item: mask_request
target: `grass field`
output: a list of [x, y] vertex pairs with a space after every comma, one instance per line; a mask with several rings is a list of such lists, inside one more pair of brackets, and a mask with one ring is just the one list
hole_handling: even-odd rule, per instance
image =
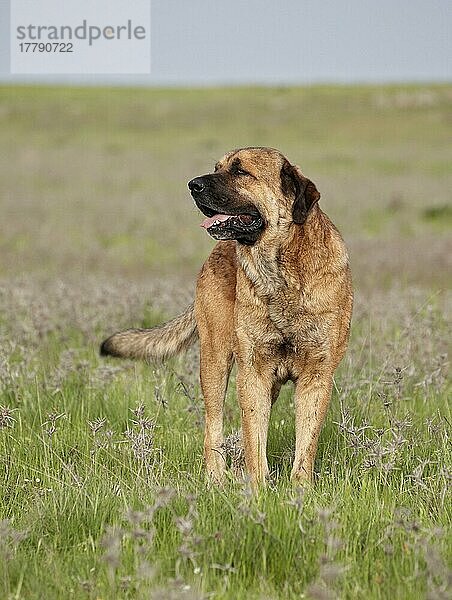
[[[177, 90], [0, 87], [0, 415], [0, 599], [120, 598], [311, 599], [445, 599], [451, 596], [450, 393], [449, 365], [451, 297], [452, 86], [395, 86]], [[273, 484], [254, 499], [241, 475], [240, 420], [233, 387], [228, 391], [226, 431], [230, 476], [224, 489], [211, 488], [205, 480], [202, 461], [203, 406], [198, 383], [196, 349], [162, 367], [99, 359], [97, 345], [107, 334], [126, 326], [151, 326], [174, 314], [191, 298], [195, 275], [213, 243], [198, 226], [201, 219], [189, 197], [185, 182], [195, 175], [207, 172], [226, 150], [245, 145], [277, 146], [315, 182], [322, 194], [321, 205], [340, 228], [350, 248], [356, 295], [350, 348], [336, 375], [333, 400], [321, 438], [314, 489], [294, 489], [288, 481], [295, 436], [291, 385], [285, 387], [272, 415], [268, 451]]]

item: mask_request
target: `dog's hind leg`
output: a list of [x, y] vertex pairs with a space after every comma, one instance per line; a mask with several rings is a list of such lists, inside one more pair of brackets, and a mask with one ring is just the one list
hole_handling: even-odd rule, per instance
[[282, 386], [282, 382], [277, 381], [273, 383], [271, 391], [271, 405], [273, 406], [277, 400]]

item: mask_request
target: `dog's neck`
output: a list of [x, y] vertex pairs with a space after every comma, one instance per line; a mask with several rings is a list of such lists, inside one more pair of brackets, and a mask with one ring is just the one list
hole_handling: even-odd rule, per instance
[[327, 258], [328, 248], [324, 247], [323, 251], [318, 256], [319, 248], [319, 235], [324, 236], [326, 222], [321, 225], [320, 220], [324, 221], [328, 219], [316, 205], [309, 214], [306, 222], [302, 225], [297, 225], [290, 221], [280, 221], [277, 231], [273, 235], [269, 230], [254, 246], [245, 246], [237, 243], [237, 253], [238, 263], [258, 296], [268, 298], [285, 294], [290, 290], [299, 292], [302, 285], [308, 283], [315, 274], [321, 267], [331, 263]]
[[238, 262], [243, 271], [259, 296], [271, 296], [287, 287], [287, 282], [281, 269], [280, 263], [281, 249], [280, 245], [274, 240], [267, 239], [267, 244], [257, 243], [253, 246], [248, 247], [237, 244], [237, 254]]
[[289, 286], [290, 273], [284, 268], [286, 263], [285, 256], [295, 244], [297, 233], [297, 226], [291, 221], [281, 219], [273, 234], [271, 229], [267, 230], [259, 241], [252, 246], [237, 245], [237, 256], [239, 265], [259, 297], [270, 297], [286, 290]]

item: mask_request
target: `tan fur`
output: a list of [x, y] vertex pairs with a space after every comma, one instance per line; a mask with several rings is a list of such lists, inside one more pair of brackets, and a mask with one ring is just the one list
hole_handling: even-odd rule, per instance
[[164, 360], [189, 348], [196, 340], [198, 336], [193, 304], [191, 304], [183, 313], [161, 326], [148, 329], [130, 329], [116, 333], [105, 340], [101, 347], [101, 354], [124, 358], [147, 360]]
[[[234, 360], [237, 365], [237, 390], [241, 413], [246, 465], [254, 487], [268, 478], [266, 453], [267, 435], [271, 407], [282, 384], [291, 379], [295, 384], [296, 441], [292, 477], [295, 481], [311, 481], [319, 436], [331, 395], [333, 374], [347, 347], [353, 297], [347, 251], [339, 233], [317, 204], [319, 195], [314, 185], [276, 150], [265, 148], [247, 148], [227, 154], [216, 166], [216, 173], [228, 173], [232, 159], [238, 159], [251, 176], [227, 179], [237, 205], [252, 202], [264, 219], [266, 226], [256, 243], [249, 246], [233, 241], [220, 241], [205, 263], [198, 278], [194, 309], [200, 343], [200, 375], [206, 413], [204, 452], [208, 472], [214, 480], [222, 481], [226, 464], [221, 452], [223, 440], [223, 404], [230, 371]], [[115, 354], [130, 357], [161, 358], [187, 346], [196, 337], [192, 314], [188, 308], [184, 318], [150, 331], [117, 334], [111, 338]], [[306, 214], [300, 212], [296, 195], [281, 181], [285, 168], [303, 189]]]

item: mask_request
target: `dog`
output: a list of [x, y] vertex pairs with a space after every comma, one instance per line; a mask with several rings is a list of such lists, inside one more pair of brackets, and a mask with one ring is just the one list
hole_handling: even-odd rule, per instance
[[266, 455], [267, 435], [271, 408], [283, 384], [290, 380], [295, 384], [294, 396], [296, 442], [291, 478], [300, 483], [312, 482], [314, 463], [319, 437], [331, 396], [334, 372], [346, 351], [349, 335], [353, 301], [352, 283], [347, 250], [339, 232], [319, 206], [320, 195], [315, 185], [277, 150], [263, 147], [250, 147], [229, 152], [215, 166], [214, 172], [191, 180], [187, 185], [196, 205], [206, 218], [200, 225], [218, 242], [201, 269], [197, 282], [195, 301], [180, 315], [163, 325], [150, 329], [131, 329], [114, 334], [102, 343], [101, 354], [134, 359], [162, 360], [186, 349], [200, 337], [200, 378], [205, 407], [204, 457], [208, 473], [215, 482], [223, 482], [226, 464], [223, 452], [223, 405], [232, 364], [236, 362], [238, 401], [241, 409], [242, 431], [246, 469], [254, 489], [265, 483], [269, 475]]

